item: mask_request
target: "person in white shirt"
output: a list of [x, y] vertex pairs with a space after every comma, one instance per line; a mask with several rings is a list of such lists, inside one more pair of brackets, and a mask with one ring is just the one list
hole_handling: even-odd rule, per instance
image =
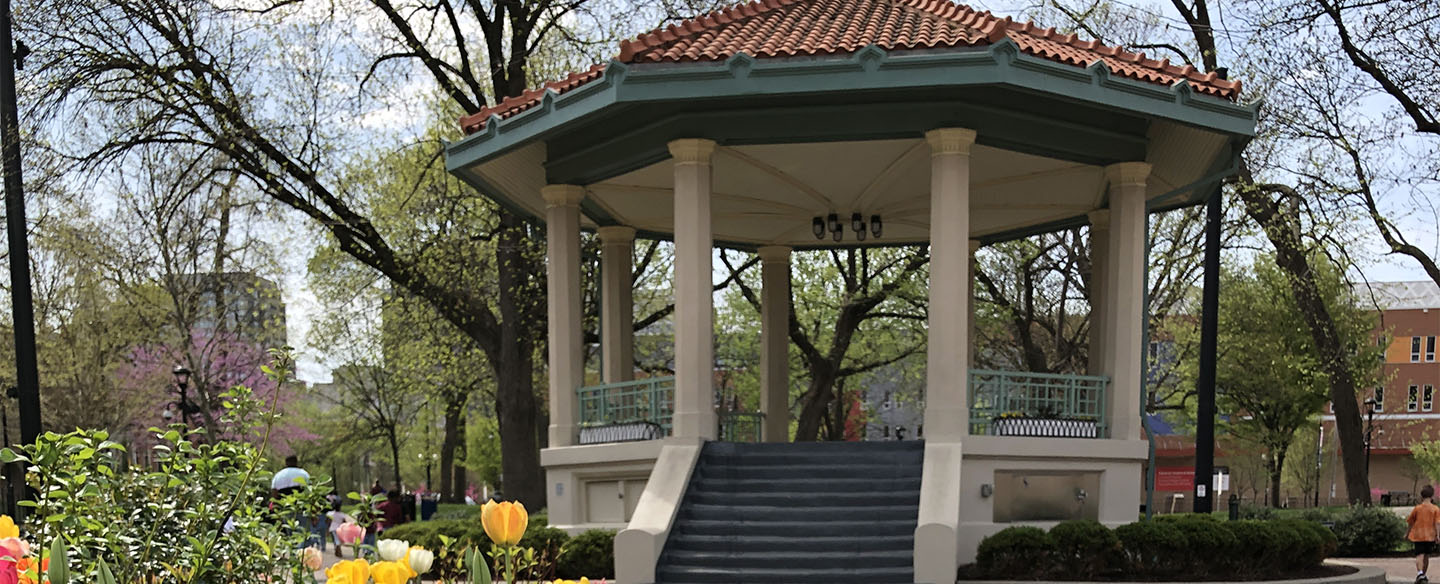
[[336, 557], [340, 558], [344, 557], [342, 551], [343, 546], [337, 531], [343, 524], [355, 522], [354, 518], [341, 510], [341, 503], [338, 499], [332, 500], [332, 510], [326, 513], [325, 515], [329, 523], [329, 529], [330, 537], [334, 540]]

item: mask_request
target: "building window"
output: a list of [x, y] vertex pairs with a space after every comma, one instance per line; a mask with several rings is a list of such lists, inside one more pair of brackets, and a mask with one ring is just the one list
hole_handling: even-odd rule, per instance
[[1384, 387], [1377, 387], [1374, 391], [1374, 400], [1373, 411], [1377, 413], [1383, 413]]
[[1409, 385], [1408, 390], [1406, 409], [1407, 412], [1414, 412], [1418, 410], [1419, 387], [1416, 385]]
[[1412, 338], [1411, 351], [1410, 362], [1421, 362], [1421, 337], [1415, 336]]
[[1425, 355], [1425, 362], [1434, 362], [1436, 355], [1436, 336], [1426, 336]]
[[891, 409], [893, 406], [893, 399], [892, 392], [886, 391], [884, 400], [882, 403], [882, 409], [887, 410]]
[[1428, 412], [1432, 411], [1433, 407], [1434, 387], [1428, 384], [1423, 387], [1422, 401], [1421, 406], [1422, 411]]

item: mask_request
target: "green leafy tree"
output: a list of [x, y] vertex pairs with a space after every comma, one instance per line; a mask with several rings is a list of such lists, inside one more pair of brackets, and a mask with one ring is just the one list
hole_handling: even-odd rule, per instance
[[[1217, 407], [1227, 418], [1222, 428], [1242, 444], [1257, 448], [1264, 453], [1272, 506], [1280, 506], [1283, 470], [1300, 428], [1310, 428], [1329, 399], [1328, 372], [1288, 284], [1287, 277], [1270, 256], [1261, 255], [1248, 266], [1226, 269], [1222, 275], [1218, 332], [1217, 385]], [[1353, 354], [1351, 375], [1358, 380], [1378, 380], [1381, 350], [1369, 339], [1378, 325], [1376, 317], [1362, 308], [1337, 268], [1318, 257], [1312, 264], [1324, 267], [1314, 278], [1321, 284], [1327, 310], [1336, 318], [1338, 335]], [[1187, 326], [1175, 326], [1177, 339], [1199, 335], [1193, 319], [1186, 319]], [[1181, 366], [1190, 381], [1198, 375], [1198, 362], [1192, 359]]]

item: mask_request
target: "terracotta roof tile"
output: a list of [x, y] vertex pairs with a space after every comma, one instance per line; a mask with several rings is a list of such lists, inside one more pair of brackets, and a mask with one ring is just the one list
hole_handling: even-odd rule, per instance
[[[1188, 65], [1180, 66], [1088, 40], [1025, 22], [1016, 22], [946, 0], [756, 0], [652, 31], [621, 44], [616, 60], [625, 63], [693, 62], [722, 61], [742, 52], [758, 58], [826, 55], [854, 53], [873, 43], [886, 51], [988, 45], [1009, 37], [1022, 52], [1078, 67], [1088, 67], [1102, 61], [1112, 75], [1166, 85], [1185, 79], [1195, 91], [1231, 100], [1239, 98], [1240, 82], [1219, 79], [1216, 74], [1205, 74]], [[508, 118], [540, 103], [547, 90], [561, 94], [600, 77], [605, 66], [598, 65], [500, 102], [460, 121], [467, 134], [480, 130], [492, 115]]]

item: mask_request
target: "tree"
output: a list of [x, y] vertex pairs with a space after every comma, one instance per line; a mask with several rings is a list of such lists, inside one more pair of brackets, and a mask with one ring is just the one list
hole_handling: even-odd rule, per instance
[[[1283, 474], [1290, 449], [1302, 428], [1314, 428], [1314, 419], [1328, 401], [1328, 370], [1322, 363], [1324, 358], [1308, 331], [1302, 311], [1292, 295], [1287, 275], [1269, 256], [1257, 256], [1250, 265], [1227, 270], [1222, 276], [1223, 294], [1220, 299], [1217, 374], [1217, 407], [1229, 418], [1222, 428], [1245, 445], [1255, 446], [1265, 453], [1271, 505], [1280, 506]], [[1378, 379], [1381, 350], [1368, 340], [1379, 322], [1372, 314], [1364, 311], [1337, 269], [1317, 273], [1315, 280], [1322, 285], [1325, 305], [1338, 324], [1337, 330], [1347, 350], [1354, 351], [1350, 372], [1353, 379], [1368, 381]], [[1190, 381], [1198, 375], [1198, 363], [1191, 361], [1183, 366]], [[1180, 331], [1181, 336], [1198, 334], [1192, 327]]]
[[[428, 88], [468, 115], [502, 98], [520, 95], [533, 80], [534, 62], [542, 54], [560, 68], [571, 68], [564, 55], [584, 55], [591, 42], [612, 35], [618, 27], [587, 12], [587, 0], [467, 1], [463, 3], [373, 0], [366, 5], [323, 6], [296, 0], [220, 3], [171, 0], [37, 0], [16, 24], [35, 49], [29, 87], [38, 114], [68, 117], [70, 112], [105, 112], [86, 120], [94, 138], [69, 144], [84, 168], [97, 172], [121, 167], [136, 148], [190, 146], [222, 156], [226, 170], [240, 174], [268, 197], [312, 220], [343, 252], [432, 307], [482, 348], [493, 370], [508, 493], [539, 507], [547, 498], [539, 462], [537, 425], [543, 416], [532, 384], [537, 344], [546, 328], [540, 228], [506, 209], [497, 209], [487, 229], [472, 236], [493, 242], [496, 292], [475, 289], [455, 266], [426, 262], [424, 249], [387, 233], [333, 171], [349, 148], [351, 121], [376, 107], [392, 106], [383, 97], [390, 92], [413, 99], [414, 90], [398, 90], [413, 72], [424, 76]], [[627, 5], [612, 13], [651, 23], [669, 13], [670, 4]], [[377, 38], [355, 32], [354, 22], [379, 23]]]
[[[866, 248], [796, 253], [792, 258], [792, 281], [787, 336], [799, 353], [809, 384], [801, 396], [795, 441], [817, 441], [824, 425], [831, 440], [843, 440], [844, 424], [849, 405], [836, 391], [837, 385], [846, 378], [898, 362], [926, 347], [924, 330], [928, 249], [916, 246], [896, 248]], [[740, 276], [742, 269], [727, 251], [719, 256], [738, 286], [738, 297], [759, 313], [761, 302], [753, 281]]]

